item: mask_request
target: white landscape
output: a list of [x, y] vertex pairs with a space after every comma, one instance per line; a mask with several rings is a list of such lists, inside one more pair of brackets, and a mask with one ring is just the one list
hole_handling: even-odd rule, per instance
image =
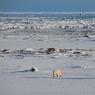
[[[11, 14], [7, 13], [0, 13], [0, 95], [95, 95], [95, 13], [88, 13], [84, 14], [83, 12], [80, 16], [80, 13], [69, 13], [71, 14], [64, 13], [58, 14], [60, 13], [49, 13], [47, 16], [47, 13], [43, 14], [43, 13], [36, 14], [34, 13], [33, 12], [31, 16], [24, 16], [26, 13], [18, 15], [20, 13], [16, 13], [16, 17]], [[53, 78], [53, 70], [58, 68], [61, 69], [62, 73], [63, 74], [61, 78]], [[32, 67], [36, 67], [38, 71], [32, 72], [31, 70]], [[8, 14], [10, 15], [5, 15]], [[36, 17], [34, 16], [37, 15]]]

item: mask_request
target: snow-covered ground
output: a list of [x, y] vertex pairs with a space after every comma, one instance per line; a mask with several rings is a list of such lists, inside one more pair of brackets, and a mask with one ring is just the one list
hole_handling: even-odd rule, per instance
[[[6, 24], [3, 20], [1, 23], [0, 21], [0, 72], [0, 95], [95, 95], [95, 83], [94, 85], [95, 79], [95, 35], [94, 31], [92, 32], [88, 31], [82, 32], [79, 31], [75, 32], [66, 32], [65, 29], [69, 28], [70, 24], [72, 27], [77, 26], [76, 29], [81, 26], [77, 23], [76, 25], [77, 21], [43, 21], [38, 23], [38, 21], [34, 21], [35, 25], [43, 27], [54, 27], [58, 25], [63, 27], [55, 28], [42, 28], [44, 29], [38, 28], [34, 29], [26, 28], [18, 29], [20, 28], [12, 29], [7, 28], [12, 24], [13, 26], [13, 22], [10, 24], [6, 22]], [[61, 69], [63, 74], [61, 78], [53, 78], [53, 70], [58, 68], [59, 68]], [[89, 22], [94, 28], [94, 20], [91, 22], [87, 20], [85, 21], [81, 20], [80, 24], [81, 23], [86, 23], [86, 26]], [[33, 72], [29, 71], [32, 67], [36, 67], [38, 70], [37, 72]], [[22, 27], [29, 24], [24, 24], [24, 25], [20, 22], [17, 27]], [[52, 52], [47, 52], [49, 48], [52, 48], [56, 50]], [[68, 23], [70, 22], [71, 24]], [[7, 27], [6, 29], [4, 28]]]

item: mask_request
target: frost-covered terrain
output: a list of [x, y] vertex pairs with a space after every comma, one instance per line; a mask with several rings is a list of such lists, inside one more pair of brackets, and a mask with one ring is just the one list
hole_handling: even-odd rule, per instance
[[[95, 13], [26, 13], [21, 13], [23, 14], [15, 13], [0, 13], [0, 95], [95, 95], [95, 41]], [[61, 78], [53, 78], [53, 70], [58, 68], [61, 69], [61, 70], [63, 74]], [[35, 67], [39, 70], [35, 72], [30, 72], [32, 67]]]

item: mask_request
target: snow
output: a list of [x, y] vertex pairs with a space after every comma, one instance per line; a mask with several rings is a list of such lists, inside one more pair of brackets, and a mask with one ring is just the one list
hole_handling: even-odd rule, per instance
[[[24, 24], [20, 22], [20, 21], [15, 24], [12, 22], [11, 24], [7, 23], [1, 21], [0, 24], [0, 95], [62, 95], [95, 95], [95, 83], [94, 85], [95, 79], [95, 41], [95, 33], [91, 29], [93, 28], [86, 28], [92, 31], [93, 32], [87, 32], [88, 37], [84, 36], [84, 32], [80, 31], [82, 27], [82, 30], [84, 25], [84, 24], [90, 27], [90, 26], [95, 24], [95, 20], [94, 19], [84, 20], [74, 20], [52, 21], [48, 21], [45, 19], [41, 20], [43, 21], [32, 21], [32, 24]], [[57, 68], [59, 68], [62, 70], [63, 74], [62, 78], [53, 78], [53, 70]], [[51, 54], [47, 54], [45, 51], [49, 48], [55, 48], [57, 52], [52, 52]], [[32, 67], [36, 67], [38, 70], [37, 72], [33, 72], [29, 71]], [[29, 29], [21, 28], [23, 25], [23, 27], [27, 26], [30, 27], [32, 26], [36, 28], [34, 29]], [[15, 26], [20, 27], [17, 29], [8, 29], [13, 26]], [[74, 29], [76, 30], [79, 29], [79, 31], [75, 32], [70, 32], [70, 31]], [[25, 19], [26, 18], [20, 17], [20, 20], [21, 18], [24, 23]], [[7, 52], [3, 52], [4, 49], [8, 50]], [[65, 51], [62, 52], [58, 51], [61, 49]], [[6, 19], [6, 17], [2, 18], [1, 17], [0, 19]], [[62, 26], [61, 29], [59, 29], [59, 26]], [[20, 51], [22, 50], [25, 52], [17, 52]], [[69, 31], [69, 32], [64, 32], [66, 31], [64, 30]], [[37, 17], [34, 19], [38, 19]], [[94, 26], [93, 29], [94, 30]]]

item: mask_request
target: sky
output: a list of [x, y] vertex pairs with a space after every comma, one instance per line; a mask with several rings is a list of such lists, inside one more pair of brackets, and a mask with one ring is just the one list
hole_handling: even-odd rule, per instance
[[8, 11], [23, 12], [31, 12], [29, 11], [37, 12], [41, 12], [45, 11], [44, 12], [50, 11], [57, 12], [55, 11], [60, 12], [58, 11], [67, 12], [84, 11], [88, 12], [86, 11], [95, 11], [95, 0], [0, 0], [0, 11]]

